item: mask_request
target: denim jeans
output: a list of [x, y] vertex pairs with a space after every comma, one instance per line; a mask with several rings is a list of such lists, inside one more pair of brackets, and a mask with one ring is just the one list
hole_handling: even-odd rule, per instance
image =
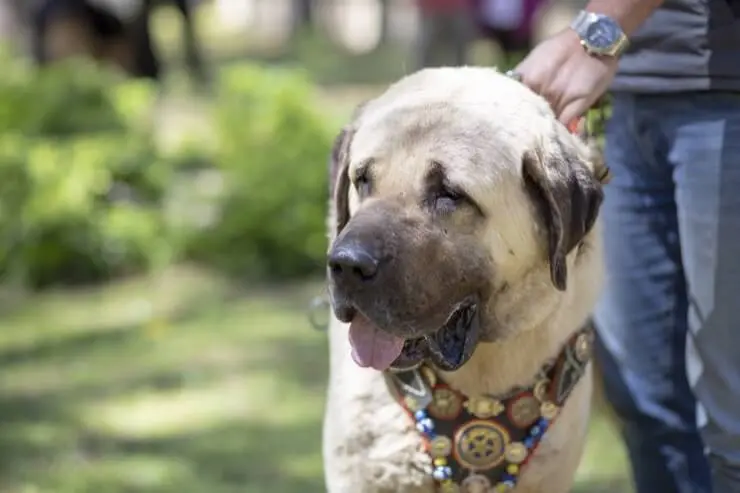
[[740, 493], [740, 94], [709, 92], [655, 95], [614, 94], [613, 116], [607, 124], [606, 161], [614, 177], [606, 187], [603, 211], [607, 272], [606, 289], [594, 316], [598, 332], [597, 354], [602, 368], [606, 395], [619, 417], [638, 493]]

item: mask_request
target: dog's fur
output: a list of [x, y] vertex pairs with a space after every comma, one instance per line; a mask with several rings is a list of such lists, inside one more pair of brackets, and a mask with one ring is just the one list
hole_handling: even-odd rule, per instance
[[[393, 258], [393, 273], [380, 277], [374, 315], [402, 323], [439, 321], [453, 300], [473, 284], [483, 299], [483, 340], [467, 363], [457, 371], [441, 374], [450, 385], [466, 395], [501, 394], [518, 385], [530, 385], [543, 363], [556, 356], [570, 335], [584, 324], [597, 299], [603, 275], [597, 215], [603, 192], [587, 146], [557, 121], [545, 100], [493, 69], [464, 67], [420, 70], [391, 86], [383, 95], [363, 105], [335, 142], [331, 168], [332, 205], [329, 222], [331, 241], [352, 229], [357, 238], [380, 238]], [[421, 437], [399, 405], [393, 399], [380, 372], [358, 367], [350, 355], [347, 325], [332, 317], [330, 332], [330, 377], [323, 441], [327, 490], [331, 493], [433, 493], [430, 460], [422, 449]], [[588, 371], [569, 397], [559, 417], [523, 471], [516, 493], [565, 493], [571, 489], [584, 444], [590, 408], [592, 377]], [[442, 164], [448, 179], [472, 200], [443, 213], [430, 211], [425, 183], [432, 167]], [[358, 165], [373, 161], [372, 190], [353, 183]]]

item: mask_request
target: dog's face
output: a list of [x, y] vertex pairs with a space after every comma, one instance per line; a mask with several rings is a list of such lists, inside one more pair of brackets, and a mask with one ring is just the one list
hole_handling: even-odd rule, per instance
[[520, 329], [508, 321], [501, 299], [524, 299], [533, 304], [538, 291], [552, 294], [567, 289], [567, 257], [592, 228], [602, 197], [601, 186], [586, 162], [582, 145], [555, 120], [545, 102], [520, 85], [489, 69], [427, 69], [403, 80], [366, 106], [336, 140], [332, 163], [335, 237], [327, 257], [332, 305], [338, 320], [351, 323], [349, 336], [356, 363], [378, 369], [409, 367], [427, 359], [444, 371], [462, 367], [481, 340], [496, 340]]

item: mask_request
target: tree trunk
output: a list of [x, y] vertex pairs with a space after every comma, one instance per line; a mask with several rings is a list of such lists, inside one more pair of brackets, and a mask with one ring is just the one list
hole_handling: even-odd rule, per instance
[[312, 29], [313, 21], [313, 0], [293, 0], [293, 32], [294, 34], [300, 31]]
[[382, 44], [388, 41], [390, 34], [390, 21], [392, 14], [393, 9], [391, 8], [391, 4], [390, 0], [380, 0], [381, 16], [381, 30], [380, 43]]

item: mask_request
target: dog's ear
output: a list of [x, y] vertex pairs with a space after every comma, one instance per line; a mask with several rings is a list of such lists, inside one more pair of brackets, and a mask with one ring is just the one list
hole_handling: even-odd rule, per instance
[[329, 195], [331, 199], [332, 216], [334, 224], [332, 234], [337, 235], [346, 225], [349, 220], [349, 193], [350, 181], [348, 173], [349, 161], [349, 151], [355, 131], [355, 123], [359, 117], [366, 103], [362, 103], [355, 110], [351, 118], [351, 122], [342, 129], [335, 139], [331, 151], [329, 167]]
[[522, 168], [525, 187], [532, 198], [547, 229], [548, 246], [551, 280], [558, 290], [564, 291], [567, 286], [567, 271], [566, 256], [579, 244], [595, 223], [603, 197], [602, 184], [574, 150], [570, 150], [558, 143], [551, 149], [546, 150], [541, 147], [533, 151], [526, 152], [523, 157]]
[[329, 175], [329, 190], [331, 199], [334, 227], [333, 235], [337, 235], [346, 225], [349, 220], [349, 193], [350, 181], [348, 172], [349, 162], [349, 150], [354, 133], [354, 129], [350, 127], [344, 127], [336, 138], [332, 148]]

